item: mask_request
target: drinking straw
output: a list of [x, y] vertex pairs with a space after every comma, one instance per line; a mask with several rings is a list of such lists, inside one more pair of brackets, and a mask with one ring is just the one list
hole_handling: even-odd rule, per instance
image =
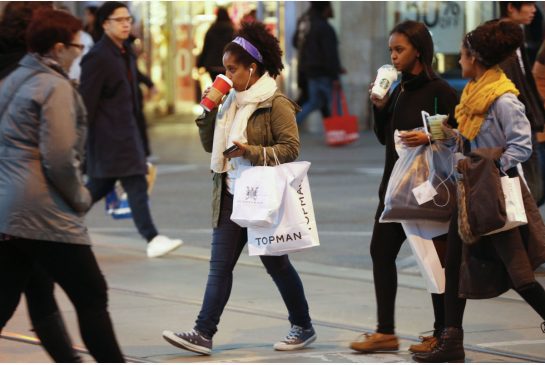
[[438, 112], [437, 101], [438, 103], [437, 97], [435, 97], [434, 100], [434, 109], [435, 113], [433, 114], [437, 114]]

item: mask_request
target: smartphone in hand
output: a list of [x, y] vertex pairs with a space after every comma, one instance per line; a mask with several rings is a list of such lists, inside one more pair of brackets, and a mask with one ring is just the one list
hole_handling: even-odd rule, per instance
[[236, 145], [233, 145], [230, 147], [224, 151], [223, 150], [223, 155], [226, 156], [232, 152], [237, 150], [240, 148]]

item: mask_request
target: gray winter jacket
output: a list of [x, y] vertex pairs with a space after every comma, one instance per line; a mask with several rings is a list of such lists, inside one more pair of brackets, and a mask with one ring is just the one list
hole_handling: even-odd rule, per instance
[[28, 54], [20, 61], [20, 67], [4, 79], [0, 87], [0, 233], [22, 238], [80, 244], [90, 244], [90, 239], [84, 221], [83, 214], [91, 207], [91, 196], [82, 181], [81, 168], [86, 130], [86, 112], [79, 94], [66, 77], [44, 64], [35, 56]]

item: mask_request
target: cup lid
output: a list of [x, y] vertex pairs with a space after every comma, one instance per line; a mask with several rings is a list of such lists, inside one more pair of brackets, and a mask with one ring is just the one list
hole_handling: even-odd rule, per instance
[[226, 76], [222, 74], [218, 74], [220, 75], [216, 76], [222, 79], [226, 82], [227, 82], [232, 88], [233, 84], [232, 80], [231, 80]]

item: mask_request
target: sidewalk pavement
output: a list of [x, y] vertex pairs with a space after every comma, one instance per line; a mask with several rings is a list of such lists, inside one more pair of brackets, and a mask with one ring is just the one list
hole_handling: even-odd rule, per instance
[[[400, 351], [391, 353], [361, 354], [351, 351], [346, 345], [363, 332], [372, 330], [375, 324], [375, 304], [372, 274], [369, 270], [343, 268], [304, 262], [304, 253], [298, 253], [293, 261], [303, 280], [318, 338], [308, 349], [292, 352], [276, 352], [271, 345], [285, 336], [289, 328], [285, 307], [272, 281], [257, 257], [248, 257], [246, 251], [242, 254], [234, 275], [233, 291], [214, 339], [213, 356], [201, 356], [173, 347], [162, 339], [161, 332], [165, 329], [180, 331], [191, 329], [199, 310], [207, 277], [209, 252], [205, 249], [185, 244], [173, 254], [157, 259], [146, 259], [144, 243], [139, 239], [91, 233], [95, 252], [109, 285], [110, 311], [121, 347], [128, 360], [134, 362], [389, 362], [411, 362], [407, 347], [416, 340], [418, 335], [432, 328], [432, 314], [431, 301], [420, 276], [400, 275], [396, 309], [398, 334], [402, 338]], [[468, 302], [465, 321], [467, 362], [545, 362], [545, 335], [539, 330], [540, 318], [513, 293], [509, 293], [497, 299]], [[50, 362], [49, 358], [39, 346], [20, 341], [33, 338], [24, 303], [21, 303], [15, 315], [5, 328], [4, 339], [0, 340], [0, 362]], [[78, 348], [83, 348], [73, 308], [61, 289], [55, 292], [74, 342]], [[85, 361], [93, 361], [87, 354]]]

